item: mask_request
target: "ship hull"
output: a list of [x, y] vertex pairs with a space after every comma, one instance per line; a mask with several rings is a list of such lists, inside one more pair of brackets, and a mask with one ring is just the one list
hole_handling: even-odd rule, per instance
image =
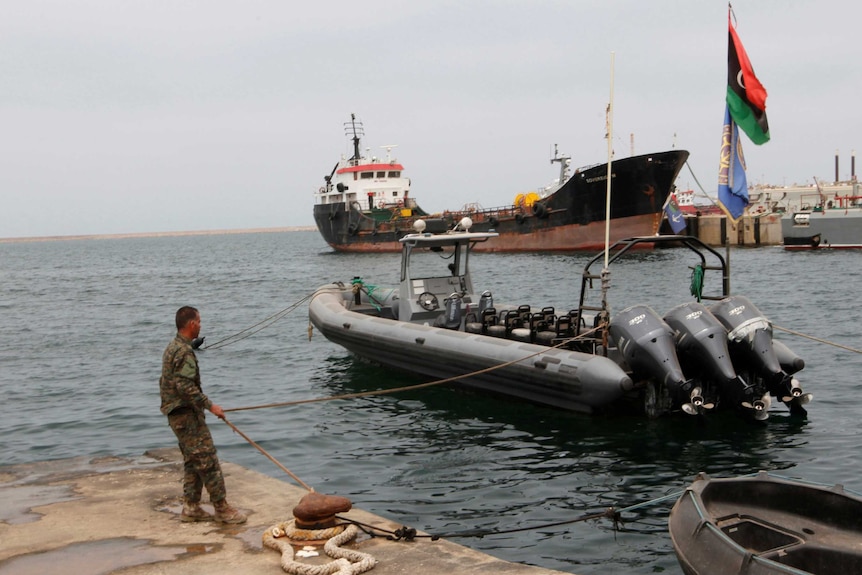
[[[578, 171], [557, 190], [530, 206], [511, 206], [486, 210], [452, 211], [424, 218], [431, 232], [453, 228], [465, 215], [473, 221], [472, 231], [496, 231], [500, 236], [476, 247], [477, 251], [501, 252], [595, 250], [605, 245], [607, 165], [603, 164]], [[663, 205], [688, 155], [683, 149], [632, 157], [612, 162], [613, 182], [611, 197], [610, 242], [627, 237], [653, 235], [659, 230]], [[414, 217], [404, 217], [395, 209], [391, 217], [381, 218], [381, 211], [364, 209], [359, 203], [347, 204], [342, 202], [316, 205], [314, 209], [315, 222], [322, 236], [334, 250], [346, 252], [393, 252], [401, 250], [398, 239], [413, 231]]]
[[845, 209], [834, 208], [823, 211], [812, 211], [798, 212], [785, 215], [782, 219], [782, 232], [785, 250], [805, 250], [829, 248], [834, 249], [862, 249], [862, 209], [855, 207]]

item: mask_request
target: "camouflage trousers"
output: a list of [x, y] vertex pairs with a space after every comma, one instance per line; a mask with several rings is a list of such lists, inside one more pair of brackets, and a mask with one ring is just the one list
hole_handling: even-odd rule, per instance
[[177, 437], [184, 461], [183, 496], [186, 503], [200, 503], [202, 490], [205, 485], [212, 503], [219, 503], [227, 498], [224, 479], [212, 437], [205, 420], [204, 412], [189, 408], [180, 408], [168, 415], [169, 424]]

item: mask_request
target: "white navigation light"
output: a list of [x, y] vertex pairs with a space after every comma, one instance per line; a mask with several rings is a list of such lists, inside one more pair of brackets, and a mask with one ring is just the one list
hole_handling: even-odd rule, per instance
[[472, 227], [473, 223], [471, 218], [464, 216], [466, 217], [462, 218], [459, 224], [460, 228], [464, 231], [468, 231]]
[[423, 219], [419, 219], [414, 222], [413, 226], [414, 230], [418, 233], [423, 233], [426, 228], [426, 223]]

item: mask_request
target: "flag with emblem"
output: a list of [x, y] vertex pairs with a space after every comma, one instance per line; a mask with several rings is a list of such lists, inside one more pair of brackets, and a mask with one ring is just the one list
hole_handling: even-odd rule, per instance
[[684, 216], [678, 204], [675, 194], [671, 193], [666, 201], [664, 210], [673, 233], [679, 235], [686, 229], [686, 224]]
[[749, 202], [745, 163], [737, 125], [732, 119], [730, 109], [726, 107], [721, 149], [718, 189], [718, 197], [719, 205], [722, 209], [734, 223], [740, 218]]
[[756, 76], [747, 54], [731, 21], [729, 10], [728, 19], [729, 34], [728, 53], [728, 82], [726, 100], [732, 119], [756, 145], [760, 145], [770, 140], [769, 129], [766, 114], [766, 104], [767, 92]]

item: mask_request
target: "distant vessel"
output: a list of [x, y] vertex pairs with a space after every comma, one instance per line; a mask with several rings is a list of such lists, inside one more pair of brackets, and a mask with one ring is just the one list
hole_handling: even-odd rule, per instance
[[719, 214], [723, 213], [716, 203], [706, 204], [695, 204], [695, 192], [690, 189], [675, 192], [678, 206], [684, 215], [689, 216], [704, 215]]
[[749, 213], [782, 213], [781, 225], [783, 244], [786, 250], [805, 250], [822, 248], [855, 249], [862, 248], [862, 187], [855, 177], [855, 157], [850, 181], [838, 181], [836, 168], [836, 181], [831, 183], [821, 183], [815, 177], [813, 185], [799, 186], [756, 186], [749, 190], [750, 198]]
[[[476, 233], [496, 232], [496, 236], [477, 246], [475, 250], [505, 252], [531, 251], [598, 250], [604, 246], [607, 178], [607, 163], [578, 169], [569, 176], [570, 158], [556, 153], [550, 162], [560, 164], [560, 174], [554, 184], [544, 189], [517, 195], [511, 205], [487, 209], [475, 204], [467, 204], [456, 210], [430, 214], [421, 208], [411, 194], [411, 182], [404, 174], [404, 166], [390, 157], [394, 145], [386, 146], [387, 159], [363, 156], [360, 150], [360, 140], [364, 133], [363, 125], [352, 115], [345, 128], [353, 143], [353, 155], [338, 162], [315, 194], [314, 216], [317, 227], [325, 240], [334, 250], [346, 252], [396, 252], [401, 250], [400, 239], [413, 231], [413, 223], [421, 217], [432, 234], [453, 229], [463, 217], [470, 217]], [[628, 237], [653, 235], [658, 232], [662, 218], [662, 208], [689, 153], [684, 150], [672, 150], [612, 161], [612, 178], [610, 242]]]
[[783, 243], [786, 250], [805, 250], [822, 248], [845, 249], [862, 249], [862, 197], [856, 188], [854, 195], [823, 196], [821, 202], [815, 206], [787, 212], [781, 219]]
[[[855, 152], [851, 161], [851, 174], [849, 180], [839, 180], [838, 157], [835, 158], [835, 181], [826, 183], [813, 179], [813, 184], [782, 186], [759, 184], [748, 187], [749, 203], [746, 209], [746, 214], [755, 218], [759, 224], [763, 216], [779, 217], [780, 226], [784, 248], [788, 250], [807, 250], [823, 248], [844, 249], [862, 249], [862, 187], [855, 176]], [[682, 212], [688, 216], [722, 213], [717, 206], [694, 206], [694, 191], [677, 192], [677, 202]]]
[[859, 184], [855, 179], [847, 181], [839, 181], [828, 183], [824, 183], [814, 179], [812, 184], [808, 185], [775, 186], [771, 185], [757, 185], [749, 187], [749, 203], [748, 210], [750, 214], [755, 215], [762, 213], [784, 213], [812, 209], [820, 205], [826, 205], [830, 200], [834, 202], [835, 198], [845, 198], [849, 196], [859, 196], [862, 191]]

